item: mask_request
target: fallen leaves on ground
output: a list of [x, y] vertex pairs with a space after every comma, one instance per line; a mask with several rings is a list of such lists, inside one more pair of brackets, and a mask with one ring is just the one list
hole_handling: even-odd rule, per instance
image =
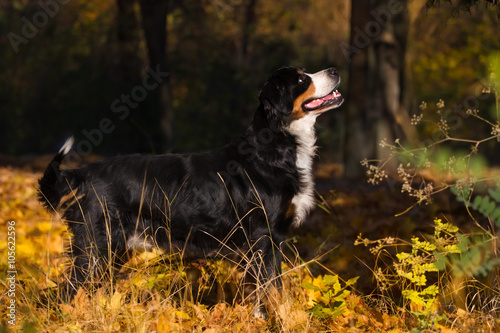
[[[66, 227], [58, 217], [43, 210], [36, 197], [37, 182], [41, 174], [30, 170], [1, 167], [0, 175], [0, 281], [6, 290], [8, 285], [6, 272], [10, 270], [7, 231], [8, 221], [15, 221], [15, 256], [16, 282], [15, 297], [9, 297], [5, 291], [0, 297], [0, 330], [6, 328], [14, 331], [69, 332], [229, 332], [408, 332], [413, 324], [396, 315], [380, 311], [376, 306], [368, 306], [365, 302], [366, 297], [355, 292], [341, 294], [345, 302], [343, 310], [335, 317], [317, 318], [310, 309], [327, 295], [316, 291], [325, 289], [325, 282], [335, 278], [312, 273], [309, 266], [290, 263], [285, 266], [283, 293], [269, 298], [269, 318], [265, 320], [254, 317], [252, 304], [240, 300], [235, 289], [237, 275], [227, 262], [209, 261], [192, 264], [152, 265], [159, 253], [149, 253], [135, 256], [128, 266], [116, 280], [110, 281], [91, 293], [80, 290], [74, 300], [68, 304], [57, 302], [57, 282], [63, 280], [67, 260], [63, 254], [68, 238]], [[338, 239], [332, 236], [340, 229], [338, 225], [323, 225], [320, 238], [313, 225], [298, 239], [297, 248], [303, 247], [308, 255], [316, 251], [320, 254], [333, 250], [335, 259], [345, 255], [345, 249], [334, 249]], [[329, 201], [339, 216], [346, 214], [354, 218], [348, 230], [355, 230], [356, 224], [363, 225], [367, 223], [363, 213], [356, 223], [352, 210], [359, 210], [361, 204], [366, 207], [366, 200], [377, 200], [377, 193], [366, 196], [353, 196], [347, 192], [339, 193]], [[7, 307], [11, 299], [15, 299], [16, 306], [14, 326], [10, 324], [8, 315], [10, 311]], [[460, 332], [452, 325], [445, 323], [434, 331], [451, 332]], [[351, 252], [347, 261], [337, 262], [338, 267], [348, 267], [355, 259]], [[322, 289], [307, 289], [303, 287], [304, 282]], [[317, 259], [312, 263], [328, 264], [331, 258], [327, 260]], [[349, 277], [336, 281], [343, 286]], [[351, 214], [341, 211], [342, 207], [351, 209]], [[367, 275], [360, 280], [372, 279]], [[314, 218], [321, 218], [318, 212]], [[320, 243], [311, 242], [320, 239]]]

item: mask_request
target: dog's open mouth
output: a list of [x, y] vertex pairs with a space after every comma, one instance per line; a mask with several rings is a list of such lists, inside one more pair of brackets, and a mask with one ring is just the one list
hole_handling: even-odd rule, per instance
[[323, 97], [307, 101], [303, 104], [303, 108], [307, 111], [313, 111], [321, 109], [330, 108], [334, 108], [340, 106], [344, 100], [341, 94], [335, 89], [327, 95]]

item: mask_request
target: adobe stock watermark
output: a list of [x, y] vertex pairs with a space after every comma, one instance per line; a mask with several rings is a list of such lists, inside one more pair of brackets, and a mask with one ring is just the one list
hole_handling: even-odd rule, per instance
[[32, 15], [31, 20], [24, 15], [21, 19], [22, 25], [20, 33], [10, 32], [6, 35], [15, 53], [19, 53], [19, 46], [22, 44], [26, 44], [38, 35], [39, 31], [49, 23], [50, 19], [54, 18], [59, 12], [62, 5], [66, 4], [71, 0], [39, 0], [38, 3], [40, 9]]
[[391, 21], [394, 15], [396, 15], [402, 12], [404, 7], [399, 0], [391, 0], [387, 3], [387, 7], [377, 10], [371, 10], [370, 14], [374, 19], [366, 23], [363, 30], [357, 26], [353, 28], [354, 37], [352, 38], [353, 45], [343, 42], [339, 45], [341, 50], [348, 63], [350, 63], [353, 54], [358, 54], [361, 50], [365, 48], [377, 37], [382, 33], [384, 29]]
[[7, 301], [6, 308], [7, 324], [14, 326], [16, 321], [16, 282], [17, 278], [16, 261], [16, 236], [15, 221], [7, 221], [7, 260], [6, 283], [6, 291]]
[[[139, 103], [145, 100], [150, 92], [157, 88], [170, 74], [160, 70], [159, 63], [154, 70], [149, 67], [146, 70], [147, 74], [142, 78], [142, 84], [133, 87], [128, 94], [122, 93], [120, 97], [113, 100], [110, 106], [111, 111], [122, 121], [129, 117], [132, 110], [138, 107]], [[71, 150], [66, 157], [71, 162], [76, 163], [80, 163], [83, 157], [90, 155], [93, 151], [95, 147], [99, 146], [103, 141], [105, 135], [113, 132], [116, 128], [116, 120], [114, 121], [110, 118], [104, 117], [99, 122], [98, 127], [90, 129], [83, 129], [81, 132], [85, 138], [77, 142], [74, 150]]]

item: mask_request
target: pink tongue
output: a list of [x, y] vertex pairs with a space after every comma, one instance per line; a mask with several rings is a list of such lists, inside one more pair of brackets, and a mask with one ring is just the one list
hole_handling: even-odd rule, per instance
[[315, 108], [319, 106], [323, 103], [324, 100], [322, 99], [318, 99], [314, 100], [306, 104], [305, 105], [306, 108]]
[[315, 108], [319, 106], [325, 102], [325, 101], [330, 100], [340, 95], [338, 92], [334, 91], [334, 92], [319, 99], [316, 99], [304, 105], [307, 108]]

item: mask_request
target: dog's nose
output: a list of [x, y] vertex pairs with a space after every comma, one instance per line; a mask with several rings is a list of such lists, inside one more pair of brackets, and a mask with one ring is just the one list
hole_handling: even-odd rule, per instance
[[327, 68], [327, 73], [332, 76], [337, 76], [338, 74], [338, 72], [336, 68], [332, 67], [328, 69]]

